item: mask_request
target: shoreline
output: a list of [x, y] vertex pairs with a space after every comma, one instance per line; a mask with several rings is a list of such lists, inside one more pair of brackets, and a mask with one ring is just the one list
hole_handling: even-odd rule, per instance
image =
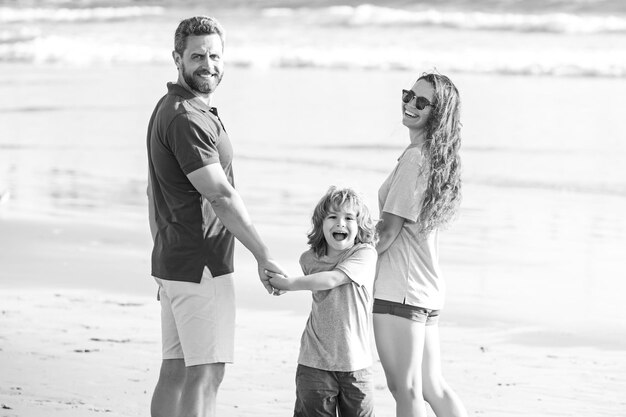
[[[107, 222], [47, 216], [31, 217], [0, 211], [0, 265], [0, 290], [25, 291], [45, 289], [49, 291], [94, 291], [113, 297], [134, 296], [155, 299], [156, 285], [150, 275], [150, 255], [152, 244], [147, 224]], [[626, 350], [626, 342], [621, 338], [620, 325], [610, 320], [590, 326], [587, 322], [574, 319], [566, 322], [557, 319], [544, 321], [535, 317], [539, 312], [524, 317], [524, 312], [517, 312], [508, 307], [506, 296], [497, 304], [495, 299], [484, 305], [476, 304], [480, 296], [473, 287], [476, 278], [469, 276], [463, 281], [467, 266], [463, 260], [447, 259], [445, 263], [446, 275], [452, 275], [454, 281], [449, 284], [447, 301], [442, 313], [442, 321], [450, 325], [479, 329], [485, 328], [500, 331], [516, 329], [509, 334], [509, 342], [540, 346], [587, 347], [610, 351]], [[254, 259], [238, 241], [235, 250], [236, 301], [237, 307], [255, 311], [287, 313], [307, 316], [310, 310], [311, 295], [307, 291], [292, 292], [279, 297], [269, 296], [259, 282]], [[293, 231], [284, 236], [285, 227], [260, 224], [257, 228], [277, 260], [292, 274], [301, 273], [297, 261], [307, 245]]]
[[[98, 291], [113, 297], [136, 296], [154, 298], [156, 285], [150, 275], [150, 254], [152, 246], [147, 223], [102, 221], [84, 218], [73, 219], [49, 216], [30, 217], [0, 210], [0, 265], [0, 290], [28, 291], [44, 288], [50, 291]], [[620, 335], [623, 324], [616, 321], [621, 315], [616, 311], [616, 317], [599, 322], [593, 316], [567, 319], [542, 317], [542, 311], [517, 311], [514, 305], [509, 305], [507, 292], [502, 292], [499, 300], [481, 301], [477, 278], [468, 273], [467, 259], [444, 258], [444, 268], [449, 281], [446, 305], [442, 311], [442, 321], [454, 326], [505, 330], [511, 328], [518, 329], [510, 335], [510, 342], [532, 345], [596, 348], [609, 351], [626, 350], [626, 343]], [[311, 301], [310, 294], [305, 291], [293, 292], [280, 297], [269, 297], [259, 282], [254, 259], [238, 241], [235, 247], [235, 281], [237, 308], [308, 315]], [[297, 261], [307, 246], [295, 230], [289, 230], [285, 236], [285, 227], [261, 223], [257, 228], [277, 260], [292, 274], [300, 274], [300, 268]]]

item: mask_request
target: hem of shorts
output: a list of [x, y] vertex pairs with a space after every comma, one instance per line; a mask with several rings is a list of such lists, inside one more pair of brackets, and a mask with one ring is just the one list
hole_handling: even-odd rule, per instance
[[232, 357], [218, 357], [212, 356], [210, 357], [203, 357], [185, 358], [185, 366], [187, 367], [201, 365], [209, 364], [224, 363], [229, 363], [231, 364], [235, 362]]
[[318, 370], [330, 372], [354, 372], [359, 371], [364, 369], [368, 369], [373, 367], [373, 362], [370, 362], [370, 364], [366, 366], [359, 367], [355, 367], [355, 369], [337, 369], [336, 367], [330, 366], [315, 366], [311, 364], [309, 364], [298, 362], [298, 365], [301, 365], [309, 368], [313, 368]]
[[[155, 271], [151, 271], [151, 277], [167, 281], [179, 282], [194, 283], [201, 283], [203, 277], [203, 273], [197, 276], [191, 276], [194, 274], [180, 275], [157, 274], [162, 276], [156, 276]], [[213, 278], [221, 277], [227, 275], [235, 275], [234, 267], [219, 269], [214, 272], [207, 266], [204, 266], [209, 269]]]
[[163, 355], [162, 358], [164, 360], [184, 359], [183, 355], [169, 354], [171, 355]]

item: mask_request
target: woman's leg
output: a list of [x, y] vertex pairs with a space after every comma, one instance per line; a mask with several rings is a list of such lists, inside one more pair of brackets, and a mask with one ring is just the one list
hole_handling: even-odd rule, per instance
[[438, 417], [467, 417], [467, 412], [459, 397], [448, 385], [443, 377], [441, 367], [440, 341], [438, 324], [425, 326], [425, 339], [422, 366], [423, 388], [423, 394], [425, 399]]
[[374, 314], [373, 318], [376, 345], [380, 359], [386, 375], [388, 387], [396, 402], [396, 417], [426, 417], [426, 408], [422, 393], [422, 382], [421, 371], [425, 332], [425, 324], [388, 314]]

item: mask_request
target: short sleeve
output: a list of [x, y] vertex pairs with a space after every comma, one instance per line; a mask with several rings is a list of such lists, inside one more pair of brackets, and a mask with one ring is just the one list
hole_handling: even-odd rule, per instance
[[312, 266], [313, 258], [312, 254], [313, 255], [311, 250], [307, 250], [306, 252], [302, 253], [301, 257], [300, 255], [299, 263], [301, 267], [302, 271], [304, 275], [309, 275]]
[[373, 246], [364, 244], [356, 250], [349, 256], [337, 264], [335, 268], [345, 273], [352, 281], [361, 286], [371, 287], [373, 284], [376, 271], [377, 253]]
[[391, 181], [388, 194], [382, 207], [382, 211], [399, 216], [413, 222], [417, 221], [420, 213], [423, 196], [426, 186], [426, 182], [422, 175], [422, 159], [420, 154], [410, 154], [400, 159]]
[[219, 154], [216, 143], [216, 135], [209, 129], [207, 124], [200, 120], [198, 115], [190, 114], [182, 114], [174, 118], [168, 129], [168, 138], [170, 142], [170, 146], [182, 170], [186, 175], [202, 167], [210, 164], [219, 162]]

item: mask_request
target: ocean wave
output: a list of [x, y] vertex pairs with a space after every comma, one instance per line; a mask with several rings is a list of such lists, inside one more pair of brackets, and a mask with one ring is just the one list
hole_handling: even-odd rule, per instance
[[[592, 48], [568, 49], [555, 46], [541, 50], [532, 46], [509, 48], [505, 45], [490, 45], [444, 50], [436, 47], [429, 49], [411, 49], [410, 45], [401, 45], [373, 47], [368, 43], [364, 45], [343, 44], [330, 48], [321, 49], [315, 45], [304, 45], [298, 42], [279, 46], [253, 43], [231, 44], [226, 57], [229, 65], [240, 67], [263, 68], [316, 68], [338, 70], [364, 70], [381, 71], [437, 69], [444, 72], [533, 76], [626, 78], [626, 56], [611, 49], [599, 50]], [[0, 62], [22, 62], [40, 64], [56, 64], [72, 66], [171, 63], [170, 45], [155, 41], [136, 43], [125, 37], [113, 37], [104, 39], [96, 33], [76, 37], [53, 35], [42, 35], [36, 31], [17, 31], [13, 33], [0, 33]]]
[[336, 70], [395, 71], [411, 71], [435, 68], [444, 72], [503, 75], [571, 77], [612, 78], [626, 78], [626, 62], [619, 64], [591, 59], [572, 60], [568, 62], [526, 62], [519, 60], [514, 62], [504, 59], [488, 62], [477, 59], [461, 59], [453, 57], [448, 59], [423, 61], [415, 60], [408, 60], [402, 55], [392, 59], [371, 61], [368, 57], [354, 58], [321, 59], [313, 55], [307, 56], [300, 54], [293, 54], [270, 59], [266, 56], [253, 59], [242, 57], [229, 59], [229, 64], [240, 67], [253, 67], [302, 69], [313, 68]]
[[37, 37], [41, 36], [41, 31], [37, 29], [19, 28], [16, 30], [4, 30], [0, 31], [0, 44], [11, 44], [25, 42], [34, 41]]
[[[369, 55], [359, 55], [352, 52], [341, 56], [320, 58], [318, 53], [303, 54], [298, 52], [273, 55], [257, 50], [252, 54], [232, 50], [227, 59], [228, 65], [243, 68], [271, 68], [349, 70], [378, 71], [413, 71], [428, 68], [436, 68], [440, 71], [447, 72], [504, 75], [572, 77], [626, 78], [626, 62], [608, 62], [598, 59], [570, 59], [566, 61], [542, 62], [525, 61], [521, 59], [514, 61], [508, 60], [504, 57], [487, 62], [479, 58], [455, 57], [425, 61], [409, 60], [402, 54], [382, 60], [371, 60]], [[0, 42], [0, 62], [14, 62], [76, 66], [132, 64], [167, 64], [171, 63], [170, 50], [166, 45], [159, 49], [144, 45], [135, 45], [122, 42], [106, 44], [102, 42], [98, 48], [93, 48], [94, 41], [88, 39], [78, 40], [52, 36], [23, 42], [7, 43]]]
[[107, 7], [85, 8], [22, 8], [0, 7], [0, 23], [4, 23], [8, 24], [33, 22], [37, 23], [46, 22], [67, 22], [104, 21], [134, 18], [144, 16], [161, 15], [164, 11], [163, 7], [149, 6], [132, 6], [130, 7]]
[[[102, 42], [87, 36], [76, 38], [72, 38], [60, 36], [40, 36], [29, 40], [0, 43], [0, 62], [18, 62], [40, 64], [59, 64], [71, 66], [107, 65], [129, 63], [149, 63], [170, 62], [170, 50], [165, 46], [161, 49], [151, 47], [147, 45], [129, 43], [121, 39], [116, 41]], [[92, 47], [97, 44], [97, 48]]]
[[354, 27], [368, 27], [372, 26], [387, 27], [412, 26], [412, 25], [445, 27], [454, 29], [526, 32], [537, 32], [578, 34], [605, 33], [626, 33], [626, 17], [611, 15], [586, 15], [566, 13], [498, 13], [467, 11], [450, 11], [433, 9], [415, 10], [407, 10], [363, 4], [358, 6], [333, 6], [321, 9], [305, 8], [296, 9], [290, 8], [270, 8], [263, 10], [263, 15], [269, 18], [296, 19], [322, 25]]
[[579, 183], [573, 182], [552, 182], [548, 180], [544, 181], [533, 181], [518, 179], [471, 178], [466, 178], [465, 183], [482, 185], [486, 186], [511, 189], [509, 188], [529, 189], [551, 191], [566, 192], [580, 194], [605, 195], [619, 197], [626, 197], [626, 184], [613, 184], [598, 182]]

